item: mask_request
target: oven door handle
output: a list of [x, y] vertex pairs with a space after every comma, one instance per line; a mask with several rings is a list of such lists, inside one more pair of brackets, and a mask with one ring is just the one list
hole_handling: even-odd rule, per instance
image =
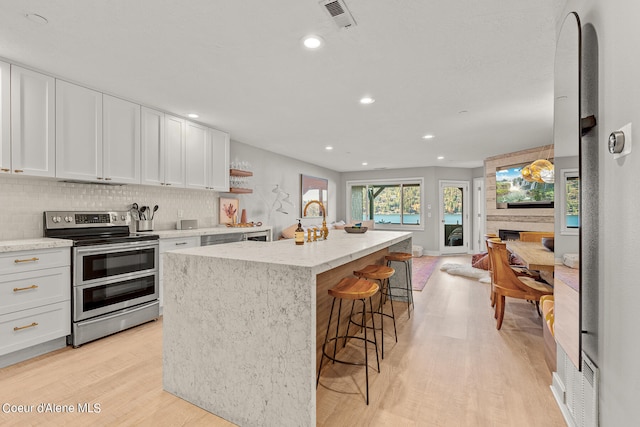
[[89, 325], [95, 323], [102, 322], [105, 320], [114, 318], [119, 317], [126, 313], [131, 313], [142, 310], [146, 309], [150, 305], [156, 304], [158, 300], [155, 300], [150, 303], [144, 304], [131, 308], [122, 309], [108, 315], [102, 315], [95, 319], [85, 320], [81, 321], [82, 325]]
[[75, 251], [78, 255], [82, 255], [101, 254], [117, 252], [129, 251], [133, 251], [142, 249], [153, 248], [158, 248], [159, 246], [158, 242], [156, 241], [152, 243], [148, 243], [132, 242], [123, 244], [111, 245], [101, 245], [82, 247], [76, 247]]

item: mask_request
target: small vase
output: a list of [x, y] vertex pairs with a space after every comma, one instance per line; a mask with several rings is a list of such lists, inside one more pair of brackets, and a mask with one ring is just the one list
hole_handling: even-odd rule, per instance
[[242, 209], [241, 216], [241, 223], [246, 225], [247, 221], [246, 209]]

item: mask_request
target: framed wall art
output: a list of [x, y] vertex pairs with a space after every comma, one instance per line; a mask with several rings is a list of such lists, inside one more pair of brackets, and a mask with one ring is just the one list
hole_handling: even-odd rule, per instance
[[222, 198], [222, 196], [219, 200], [219, 224], [233, 224], [237, 222], [238, 211], [239, 205], [239, 199], [231, 198]]

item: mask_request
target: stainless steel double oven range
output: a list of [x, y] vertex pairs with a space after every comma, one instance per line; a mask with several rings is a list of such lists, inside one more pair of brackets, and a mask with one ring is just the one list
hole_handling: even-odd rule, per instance
[[72, 333], [69, 343], [76, 347], [88, 342], [155, 319], [159, 318], [159, 245], [158, 236], [144, 233], [130, 233], [131, 217], [128, 211], [86, 212], [46, 211], [44, 215], [44, 237], [73, 239], [71, 284], [72, 300]]

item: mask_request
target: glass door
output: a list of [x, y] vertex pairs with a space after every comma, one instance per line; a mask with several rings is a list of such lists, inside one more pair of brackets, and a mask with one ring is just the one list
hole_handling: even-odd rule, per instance
[[469, 183], [465, 181], [440, 181], [440, 221], [441, 225], [440, 230], [440, 251], [442, 254], [463, 253], [467, 253], [469, 249], [469, 230], [467, 225], [468, 219], [468, 199]]

